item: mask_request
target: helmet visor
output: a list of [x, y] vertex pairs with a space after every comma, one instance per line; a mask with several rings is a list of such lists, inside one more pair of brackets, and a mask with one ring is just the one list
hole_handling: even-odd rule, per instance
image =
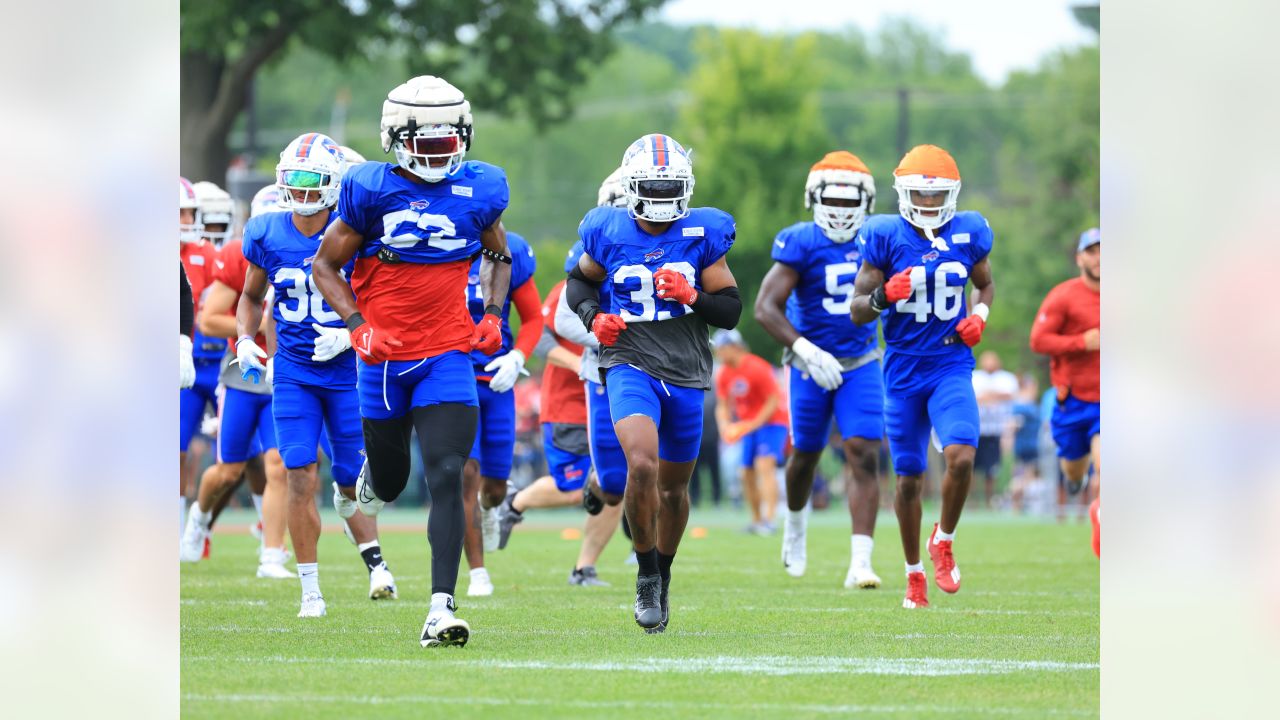
[[413, 136], [405, 139], [405, 143], [411, 154], [419, 156], [450, 156], [458, 153], [460, 145], [460, 138], [455, 135], [433, 137]]
[[642, 180], [637, 183], [638, 195], [643, 198], [660, 200], [682, 198], [685, 194], [685, 180]]
[[286, 170], [281, 173], [280, 184], [289, 188], [310, 189], [317, 189], [328, 185], [328, 175], [318, 172], [302, 170]]

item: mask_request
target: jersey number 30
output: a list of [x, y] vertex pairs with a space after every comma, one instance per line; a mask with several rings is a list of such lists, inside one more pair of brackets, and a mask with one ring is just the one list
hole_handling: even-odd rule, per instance
[[[928, 285], [925, 266], [916, 266], [912, 269], [911, 278], [913, 291], [910, 298], [896, 302], [896, 308], [899, 313], [914, 314], [916, 322], [927, 322], [931, 313], [939, 320], [946, 321], [954, 319], [959, 313], [963, 305], [964, 280], [968, 277], [968, 270], [961, 262], [949, 261], [939, 264], [934, 271], [934, 297], [931, 304], [928, 297]], [[948, 284], [948, 276], [954, 276], [962, 282], [958, 285]]]

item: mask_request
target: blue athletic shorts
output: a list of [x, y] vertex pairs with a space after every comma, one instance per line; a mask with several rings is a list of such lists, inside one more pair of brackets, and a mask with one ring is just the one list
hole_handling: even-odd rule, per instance
[[469, 457], [478, 461], [480, 465], [480, 473], [483, 477], [506, 481], [510, 475], [514, 457], [516, 416], [514, 391], [499, 393], [493, 391], [487, 382], [476, 381], [473, 373], [471, 381], [476, 389], [479, 406], [477, 433]]
[[186, 452], [191, 439], [199, 428], [207, 405], [217, 406], [217, 389], [220, 367], [220, 358], [206, 360], [196, 359], [194, 363], [196, 371], [196, 380], [193, 387], [180, 390], [180, 451]]
[[679, 463], [696, 460], [699, 454], [703, 425], [703, 390], [673, 385], [652, 377], [640, 369], [630, 365], [622, 365], [609, 368], [605, 377], [611, 415], [615, 423], [632, 416], [641, 415], [651, 418], [657, 427], [659, 439], [658, 457], [662, 460]]
[[[582, 489], [592, 466], [591, 454], [579, 454], [556, 445], [554, 439], [556, 423], [543, 423], [544, 451], [549, 472], [560, 492], [570, 492]], [[582, 426], [577, 426], [580, 433]], [[625, 468], [623, 478], [625, 483]]]
[[943, 447], [959, 444], [978, 447], [978, 411], [971, 374], [966, 372], [943, 375], [931, 389], [905, 396], [885, 395], [885, 423], [895, 472], [899, 475], [918, 475], [925, 471], [931, 428], [935, 428]]
[[785, 461], [785, 450], [787, 430], [785, 425], [778, 424], [774, 425], [766, 425], [747, 435], [742, 438], [742, 463], [745, 468], [753, 465], [756, 458], [764, 456], [772, 456], [780, 467]]
[[1069, 394], [1065, 401], [1055, 405], [1051, 421], [1052, 436], [1057, 447], [1057, 456], [1069, 460], [1077, 460], [1090, 454], [1092, 438], [1100, 433], [1100, 403], [1085, 402]]
[[833, 414], [842, 440], [858, 437], [878, 441], [884, 437], [884, 383], [880, 362], [876, 361], [843, 373], [844, 382], [834, 391], [825, 390], [812, 379], [793, 369], [789, 373], [789, 389], [792, 445], [798, 450], [805, 452], [819, 452], [827, 446]]
[[332, 463], [332, 471], [335, 481], [341, 486], [353, 486], [363, 461], [363, 438], [359, 410], [358, 394], [355, 388], [333, 388], [277, 381], [274, 385], [273, 413], [278, 444], [286, 469], [302, 468], [317, 462], [317, 448], [327, 436], [329, 447], [325, 450]]
[[218, 443], [218, 462], [225, 463], [243, 462], [269, 449], [277, 447], [272, 409], [272, 395], [251, 393], [233, 388], [225, 388], [221, 404]]
[[625, 491], [627, 475], [626, 459], [614, 430], [608, 397], [604, 387], [598, 383], [585, 381], [588, 412], [588, 427], [592, 464], [595, 469], [599, 486], [604, 492], [621, 496]]
[[360, 412], [362, 417], [377, 420], [404, 417], [413, 408], [445, 403], [458, 403], [473, 406], [478, 406], [475, 376], [470, 356], [459, 351], [450, 351], [440, 355], [420, 360], [388, 361], [374, 365], [358, 362], [358, 386], [360, 397]]

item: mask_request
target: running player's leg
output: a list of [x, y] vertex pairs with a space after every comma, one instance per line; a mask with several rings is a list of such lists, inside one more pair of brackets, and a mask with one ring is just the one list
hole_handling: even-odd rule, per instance
[[[321, 526], [315, 498], [318, 489], [317, 452], [324, 414], [320, 398], [309, 387], [291, 382], [275, 384], [273, 408], [281, 456], [286, 469], [287, 525], [303, 587], [304, 607], [308, 591], [319, 594], [317, 546]], [[324, 613], [318, 609], [307, 616], [317, 616]]]
[[605, 505], [621, 507], [626, 486], [627, 470], [626, 458], [615, 431], [608, 397], [602, 385], [589, 381], [585, 383], [588, 414], [588, 439], [594, 474], [589, 477], [583, 493], [591, 497], [584, 500], [584, 506], [593, 514], [600, 512], [599, 507]]
[[220, 403], [217, 461], [205, 471], [201, 479], [196, 501], [190, 507], [180, 546], [180, 556], [183, 561], [194, 562], [200, 560], [213, 518], [213, 509], [234, 486], [250, 456], [250, 451], [256, 428], [257, 410], [253, 394], [226, 387]]
[[[463, 500], [465, 524], [464, 539], [464, 552], [469, 566], [472, 571], [472, 586], [478, 574], [474, 570], [483, 570], [484, 566], [485, 539], [482, 530], [482, 514], [487, 511], [480, 501], [482, 482], [480, 472], [481, 442], [486, 429], [486, 418], [489, 402], [493, 394], [488, 388], [487, 384], [476, 380], [478, 401], [478, 423], [475, 438], [463, 470]], [[483, 591], [483, 580], [487, 579], [487, 571], [479, 586], [473, 589], [470, 585], [467, 593], [472, 596]], [[497, 549], [496, 543], [491, 543], [490, 552]]]
[[756, 441], [755, 433], [749, 433], [741, 438], [740, 444], [741, 454], [739, 474], [743, 500], [749, 511], [752, 523], [747, 527], [747, 532], [760, 532], [762, 523], [760, 490], [754, 464]]
[[[664, 394], [659, 396], [662, 407], [662, 417], [659, 426], [659, 451], [658, 484], [660, 504], [657, 526], [657, 545], [660, 575], [662, 581], [660, 598], [661, 622], [657, 630], [664, 631], [669, 621], [669, 606], [668, 597], [671, 584], [671, 567], [688, 522], [689, 508], [688, 485], [700, 451], [703, 428], [702, 411], [704, 392], [698, 389], [663, 385]], [[783, 438], [782, 429], [778, 426], [777, 439], [779, 447]], [[767, 479], [776, 485], [776, 472]]]
[[584, 524], [583, 541], [569, 582], [575, 585], [590, 586], [594, 585], [605, 586], [610, 584], [598, 578], [596, 567], [600, 557], [619, 525], [623, 509], [621, 505], [605, 505], [598, 514], [588, 515]]
[[180, 390], [180, 525], [185, 512], [186, 505], [185, 498], [188, 489], [187, 451], [191, 441], [199, 427], [203, 417], [206, 401], [199, 390], [195, 386]]
[[874, 588], [880, 586], [880, 579], [871, 568], [874, 530], [880, 500], [879, 463], [881, 440], [884, 434], [884, 397], [882, 373], [878, 362], [872, 362], [845, 373], [845, 381], [835, 393], [835, 414], [848, 469], [846, 497], [852, 526], [850, 569], [845, 582], [846, 587]]
[[975, 454], [979, 438], [979, 421], [977, 404], [971, 378], [967, 375], [954, 374], [941, 378], [928, 400], [929, 416], [942, 444], [946, 467], [941, 489], [942, 505], [940, 519], [929, 539], [929, 554], [935, 567], [935, 579], [941, 589], [950, 593], [957, 592], [960, 584], [960, 572], [955, 563], [952, 551], [954, 536], [972, 481]]
[[413, 424], [417, 430], [426, 478], [432, 501], [428, 522], [428, 535], [432, 552], [432, 593], [454, 595], [465, 530], [462, 499], [462, 470], [474, 438], [478, 412], [475, 406], [458, 403], [444, 403], [412, 409]]
[[927, 406], [927, 392], [905, 396], [885, 395], [885, 425], [897, 481], [894, 500], [894, 508], [897, 515], [906, 566], [908, 585], [904, 608], [927, 607], [927, 582], [920, 556], [921, 492], [926, 463], [930, 429]]
[[288, 525], [289, 495], [287, 472], [278, 444], [273, 416], [273, 400], [271, 395], [260, 396], [258, 424], [256, 432], [258, 443], [263, 449], [261, 456], [266, 485], [261, 489], [260, 516], [263, 527], [263, 547], [284, 548], [286, 529]]
[[759, 490], [761, 510], [762, 525], [768, 532], [773, 533], [778, 498], [777, 468], [785, 463], [786, 428], [782, 425], [765, 425], [752, 434], [756, 436], [753, 466]]
[[414, 368], [414, 362], [387, 361], [374, 365], [357, 362], [359, 403], [366, 460], [365, 467], [357, 481], [357, 501], [360, 511], [375, 516], [384, 503], [393, 501], [405, 490], [411, 469], [410, 440], [413, 430], [413, 421], [404, 379]]
[[818, 464], [827, 442], [835, 394], [822, 388], [803, 372], [789, 371], [789, 390], [792, 452], [785, 465], [786, 499], [788, 510], [784, 526], [782, 549], [782, 562], [787, 573], [794, 577], [803, 577], [807, 567], [807, 506], [810, 498]]

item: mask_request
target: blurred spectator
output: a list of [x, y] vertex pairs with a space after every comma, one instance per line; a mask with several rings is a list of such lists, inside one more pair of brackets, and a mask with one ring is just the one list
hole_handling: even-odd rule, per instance
[[990, 506], [995, 492], [995, 480], [1001, 464], [1001, 444], [1003, 436], [1011, 427], [1013, 402], [1019, 390], [1018, 379], [1014, 374], [1002, 368], [999, 356], [993, 351], [988, 350], [982, 353], [973, 375], [973, 383], [979, 409], [979, 441], [975, 457], [975, 472], [983, 476], [986, 503]]
[[1014, 439], [1013, 446], [1016, 464], [1010, 486], [1010, 498], [1013, 509], [1020, 512], [1026, 510], [1027, 495], [1041, 492], [1043, 483], [1040, 476], [1039, 464], [1040, 458], [1040, 439], [1042, 427], [1039, 399], [1038, 383], [1032, 375], [1026, 373], [1022, 378], [1017, 400], [1013, 406]]
[[718, 507], [721, 501], [722, 489], [719, 450], [720, 433], [716, 418], [716, 399], [714, 393], [704, 393], [704, 426], [699, 454], [692, 476], [689, 489], [691, 506], [700, 506], [702, 477], [705, 472], [708, 478], [712, 507]]

